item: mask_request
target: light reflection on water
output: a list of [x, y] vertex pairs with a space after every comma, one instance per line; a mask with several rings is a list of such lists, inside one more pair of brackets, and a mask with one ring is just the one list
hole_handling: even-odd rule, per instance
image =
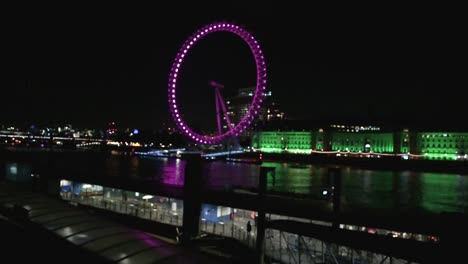
[[[422, 211], [436, 213], [445, 211], [454, 212], [468, 212], [468, 175], [461, 175], [446, 173], [428, 173], [404, 171], [400, 172], [353, 169], [342, 167], [342, 193], [341, 202], [344, 208], [353, 208]], [[110, 156], [103, 158], [76, 157], [68, 158], [59, 156], [54, 160], [46, 162], [32, 160], [34, 170], [52, 169], [55, 173], [69, 177], [86, 175], [94, 177], [125, 177], [168, 185], [182, 186], [184, 182], [184, 177], [186, 161], [178, 159], [128, 156]], [[268, 191], [299, 194], [323, 200], [323, 190], [330, 190], [333, 185], [333, 178], [327, 175], [327, 167], [319, 165], [306, 165], [278, 162], [264, 162], [262, 166], [275, 167], [275, 176], [270, 175], [268, 179]], [[204, 180], [207, 187], [215, 189], [253, 188], [257, 185], [260, 165], [240, 163], [227, 163], [214, 161], [206, 163], [204, 167]], [[8, 174], [11, 170], [7, 163], [4, 170]]]

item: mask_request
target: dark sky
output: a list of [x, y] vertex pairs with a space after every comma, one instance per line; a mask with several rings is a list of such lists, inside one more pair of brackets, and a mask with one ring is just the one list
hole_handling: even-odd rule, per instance
[[[180, 2], [166, 7], [113, 7], [95, 8], [68, 6], [9, 10], [2, 32], [2, 53], [0, 123], [41, 123], [68, 122], [77, 126], [101, 126], [113, 119], [123, 126], [156, 128], [168, 117], [167, 102], [167, 83], [170, 66], [180, 46], [188, 36], [204, 24], [222, 20], [239, 23], [249, 29], [259, 41], [265, 53], [268, 65], [268, 87], [289, 117], [297, 119], [362, 121], [367, 122], [452, 124], [461, 123], [450, 119], [465, 120], [467, 113], [466, 84], [460, 80], [465, 68], [461, 68], [461, 25], [456, 18], [437, 10], [430, 11], [377, 7], [373, 10], [356, 7], [331, 7], [326, 9], [315, 7], [267, 5], [260, 8], [233, 2], [219, 2], [214, 6], [195, 6], [180, 8]], [[214, 102], [207, 83], [212, 78], [232, 88], [254, 85], [254, 66], [247, 47], [233, 35], [218, 33], [203, 39], [185, 62], [179, 97], [186, 112], [201, 111], [189, 120], [195, 126], [198, 121], [216, 118], [208, 105]]]

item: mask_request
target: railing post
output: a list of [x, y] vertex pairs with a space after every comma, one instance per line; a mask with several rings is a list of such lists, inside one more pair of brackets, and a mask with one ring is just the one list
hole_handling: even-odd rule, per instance
[[267, 184], [268, 172], [274, 171], [274, 167], [265, 167], [260, 167], [259, 181], [259, 185], [258, 187], [259, 191], [258, 196], [259, 194], [259, 205], [257, 223], [257, 231], [256, 246], [256, 250], [258, 254], [258, 258], [259, 258], [257, 263], [262, 264], [264, 263], [264, 258], [265, 250], [264, 246], [265, 238], [266, 214], [265, 209], [265, 196], [267, 188]]
[[333, 189], [332, 193], [333, 197], [332, 203], [333, 201], [333, 213], [335, 217], [335, 219], [333, 222], [333, 227], [335, 228], [339, 228], [339, 224], [336, 219], [338, 216], [341, 210], [341, 191], [342, 187], [341, 180], [342, 176], [340, 168], [329, 168], [329, 177], [333, 177]]
[[188, 244], [199, 235], [200, 214], [201, 210], [202, 177], [202, 158], [199, 154], [188, 156], [187, 163], [185, 168], [184, 197], [183, 221], [182, 244]]

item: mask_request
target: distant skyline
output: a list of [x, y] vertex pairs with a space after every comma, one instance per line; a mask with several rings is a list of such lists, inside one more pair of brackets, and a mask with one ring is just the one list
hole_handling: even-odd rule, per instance
[[[69, 122], [78, 126], [97, 127], [113, 120], [127, 127], [156, 128], [169, 118], [166, 100], [168, 73], [174, 57], [183, 41], [198, 28], [208, 23], [225, 20], [238, 23], [249, 29], [259, 41], [265, 53], [268, 65], [268, 86], [286, 114], [293, 119], [377, 121], [395, 123], [418, 123], [451, 124], [464, 123], [468, 113], [464, 91], [467, 87], [458, 82], [462, 74], [456, 62], [460, 45], [456, 39], [457, 24], [444, 20], [435, 21], [418, 14], [393, 12], [335, 9], [326, 10], [312, 9], [304, 14], [283, 11], [279, 6], [254, 7], [229, 4], [222, 7], [210, 7], [189, 15], [176, 12], [171, 20], [162, 15], [168, 11], [160, 8], [152, 12], [144, 9], [94, 12], [69, 9], [61, 11], [21, 12], [13, 13], [3, 38], [7, 41], [2, 56], [0, 123]], [[194, 49], [184, 68], [181, 95], [187, 111], [200, 111], [199, 117], [209, 112], [210, 94], [204, 85], [208, 79], [216, 79], [231, 88], [251, 87], [253, 78], [251, 56], [235, 38], [221, 34], [208, 38]]]

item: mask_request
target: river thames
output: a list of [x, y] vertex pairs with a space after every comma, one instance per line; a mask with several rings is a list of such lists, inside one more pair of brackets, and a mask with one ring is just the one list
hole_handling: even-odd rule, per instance
[[[371, 170], [341, 166], [342, 176], [342, 183], [341, 203], [344, 211], [358, 209], [362, 210], [409, 211], [425, 213], [457, 212], [464, 213], [468, 212], [468, 175], [457, 174], [453, 173]], [[145, 181], [149, 183], [182, 186], [184, 182], [184, 177], [186, 161], [181, 159], [148, 157], [125, 155], [104, 155], [97, 153], [31, 153], [16, 153], [3, 161], [5, 175], [34, 173], [44, 175], [52, 173], [61, 177], [71, 179], [78, 177], [89, 177], [126, 178], [137, 181]], [[265, 161], [261, 165], [242, 163], [211, 161], [204, 165], [204, 181], [207, 188], [231, 190], [235, 188], [253, 189], [257, 186], [258, 180], [259, 166], [273, 167], [276, 172], [268, 177], [268, 191], [285, 195], [298, 196], [324, 200], [328, 199], [333, 187], [333, 179], [328, 174], [327, 166], [321, 165]]]

